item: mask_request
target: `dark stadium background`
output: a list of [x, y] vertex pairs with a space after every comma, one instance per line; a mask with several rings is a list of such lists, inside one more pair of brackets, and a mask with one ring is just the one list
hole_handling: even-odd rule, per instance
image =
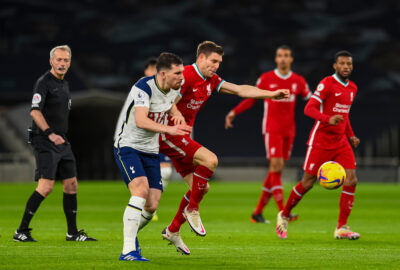
[[[120, 177], [113, 160], [112, 141], [116, 120], [124, 99], [133, 83], [141, 76], [146, 59], [163, 51], [173, 52], [181, 56], [186, 64], [194, 63], [197, 44], [204, 40], [213, 40], [225, 48], [223, 63], [218, 73], [225, 80], [239, 84], [254, 84], [261, 73], [274, 68], [274, 54], [277, 46], [286, 44], [292, 47], [295, 59], [293, 70], [304, 76], [313, 90], [323, 77], [332, 74], [333, 55], [339, 50], [346, 49], [353, 53], [355, 69], [352, 78], [360, 88], [351, 112], [351, 120], [355, 134], [361, 138], [361, 145], [356, 151], [359, 163], [369, 168], [382, 168], [386, 173], [390, 168], [392, 180], [399, 177], [400, 69], [400, 1], [334, 1], [330, 0], [228, 1], [223, 0], [191, 1], [140, 1], [130, 0], [108, 1], [58, 1], [26, 0], [12, 1], [2, 0], [0, 10], [0, 116], [3, 122], [0, 131], [0, 167], [24, 161], [23, 148], [3, 135], [5, 129], [15, 129], [15, 140], [24, 138], [29, 119], [28, 113], [34, 83], [39, 76], [49, 69], [49, 50], [56, 45], [69, 44], [72, 49], [72, 66], [67, 76], [73, 95], [69, 135], [78, 163], [78, 171], [81, 179], [115, 179]], [[265, 152], [261, 131], [263, 106], [260, 100], [254, 108], [236, 118], [233, 129], [226, 131], [223, 126], [226, 113], [241, 100], [237, 96], [214, 94], [199, 115], [194, 128], [195, 139], [218, 155], [222, 166], [263, 164]], [[297, 135], [293, 152], [293, 166], [299, 166], [306, 149], [306, 141], [313, 122], [303, 115], [304, 101], [297, 103]], [[13, 181], [3, 175], [0, 181]]]

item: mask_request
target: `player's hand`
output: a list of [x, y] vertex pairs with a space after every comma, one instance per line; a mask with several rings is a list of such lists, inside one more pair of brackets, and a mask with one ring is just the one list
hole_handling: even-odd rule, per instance
[[65, 142], [64, 138], [54, 133], [51, 133], [48, 137], [50, 141], [51, 141], [56, 145], [60, 145], [65, 143]]
[[329, 122], [330, 125], [335, 125], [335, 126], [339, 124], [342, 121], [344, 121], [344, 119], [342, 115], [334, 115], [330, 117]]
[[349, 138], [350, 141], [353, 146], [353, 147], [357, 148], [360, 143], [360, 139], [355, 136], [353, 136]]
[[279, 89], [275, 91], [273, 91], [273, 97], [271, 98], [276, 99], [284, 99], [289, 98], [290, 94], [290, 91], [287, 89]]
[[192, 132], [192, 127], [185, 124], [181, 125], [169, 126], [168, 129], [167, 133], [173, 136], [181, 135], [185, 135], [190, 134], [191, 130]]
[[232, 123], [235, 118], [236, 115], [234, 111], [231, 110], [226, 116], [225, 119], [225, 129], [232, 128], [233, 128], [233, 127]]
[[181, 125], [186, 124], [184, 117], [180, 114], [181, 115], [178, 115], [171, 117], [172, 122], [173, 120], [174, 125]]

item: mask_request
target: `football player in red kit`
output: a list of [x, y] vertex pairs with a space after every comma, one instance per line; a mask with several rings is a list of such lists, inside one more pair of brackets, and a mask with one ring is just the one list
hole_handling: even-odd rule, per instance
[[[255, 223], [270, 223], [262, 217], [262, 212], [272, 195], [273, 196], [279, 211], [283, 210], [284, 204], [283, 188], [281, 181], [281, 176], [285, 163], [290, 157], [295, 135], [295, 108], [297, 96], [301, 96], [305, 100], [309, 99], [311, 95], [308, 85], [303, 77], [291, 71], [291, 65], [293, 61], [292, 50], [287, 45], [282, 45], [276, 49], [275, 61], [278, 67], [275, 70], [263, 73], [258, 80], [256, 86], [262, 89], [290, 89], [290, 98], [278, 100], [268, 99], [264, 99], [264, 115], [262, 123], [262, 132], [264, 139], [267, 157], [270, 163], [268, 173], [264, 181], [261, 194], [257, 205], [251, 216], [250, 220]], [[233, 127], [232, 122], [236, 116], [252, 107], [258, 101], [254, 99], [245, 99], [228, 113], [225, 120], [225, 128], [229, 128]], [[291, 221], [297, 219], [297, 215], [291, 214]]]
[[351, 212], [354, 200], [355, 191], [357, 180], [355, 172], [356, 168], [355, 157], [351, 146], [348, 141], [355, 147], [359, 146], [360, 141], [354, 134], [350, 123], [349, 116], [350, 109], [357, 92], [357, 85], [348, 79], [353, 69], [353, 62], [352, 55], [346, 51], [340, 51], [335, 56], [335, 60], [333, 66], [335, 70], [335, 74], [324, 78], [318, 85], [316, 90], [307, 104], [304, 111], [306, 115], [312, 118], [316, 121], [311, 131], [308, 142], [308, 147], [303, 167], [304, 171], [304, 175], [302, 179], [292, 190], [283, 210], [278, 213], [276, 231], [279, 237], [283, 239], [287, 238], [288, 223], [291, 210], [293, 209], [302, 198], [306, 192], [310, 190], [317, 178], [317, 171], [322, 164], [327, 161], [335, 161], [341, 164], [345, 169], [347, 177], [344, 183], [340, 198], [338, 223], [333, 236], [338, 239], [349, 239], [354, 240], [359, 238], [360, 234], [353, 232], [347, 224], [347, 220]]
[[[195, 141], [191, 139], [190, 135], [186, 136], [171, 136], [162, 134], [160, 137], [160, 152], [168, 156], [171, 160], [178, 173], [180, 173], [190, 187], [188, 191], [182, 199], [178, 210], [170, 225], [163, 230], [162, 234], [163, 238], [171, 242], [182, 254], [189, 255], [190, 251], [183, 242], [180, 236], [179, 232], [181, 225], [187, 220], [193, 232], [200, 236], [205, 236], [206, 232], [201, 220], [199, 213], [199, 204], [209, 187], [208, 181], [213, 174], [217, 166], [218, 162], [217, 156], [212, 152]], [[177, 102], [177, 106], [184, 117], [187, 124], [193, 126], [197, 114], [211, 95], [213, 91], [230, 94], [237, 95], [244, 98], [256, 98], [260, 99], [271, 98], [280, 99], [289, 97], [289, 91], [281, 89], [276, 91], [267, 91], [248, 85], [238, 85], [224, 81], [216, 73], [222, 61], [223, 53], [222, 47], [210, 41], [205, 41], [198, 45], [196, 62], [191, 65], [185, 66], [183, 74], [185, 79], [182, 85], [180, 98]]]

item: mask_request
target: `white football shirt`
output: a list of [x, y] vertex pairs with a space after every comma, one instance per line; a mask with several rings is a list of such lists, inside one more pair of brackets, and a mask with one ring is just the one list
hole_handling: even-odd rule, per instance
[[172, 89], [167, 93], [163, 92], [158, 86], [154, 75], [149, 77], [143, 77], [132, 87], [130, 92], [120, 114], [119, 120], [120, 122], [116, 130], [118, 133], [115, 138], [114, 146], [117, 148], [126, 147], [130, 147], [142, 152], [156, 154], [159, 152], [158, 133], [140, 128], [136, 127], [135, 114], [135, 108], [140, 107], [145, 107], [149, 108], [149, 112], [148, 117], [158, 123], [164, 124], [168, 112], [171, 108], [175, 100], [179, 93], [180, 88], [176, 90]]

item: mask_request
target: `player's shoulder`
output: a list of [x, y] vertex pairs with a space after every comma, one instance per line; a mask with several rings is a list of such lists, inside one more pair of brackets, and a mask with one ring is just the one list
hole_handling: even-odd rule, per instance
[[358, 88], [355, 82], [351, 80], [349, 80], [349, 86], [353, 88], [358, 89]]
[[292, 71], [292, 75], [294, 80], [305, 81], [305, 78], [301, 75], [297, 73]]
[[275, 74], [274, 70], [269, 70], [271, 71], [267, 71], [261, 74], [259, 78], [262, 79], [269, 78], [275, 76]]
[[151, 97], [152, 93], [152, 90], [150, 85], [149, 82], [155, 79], [155, 75], [152, 76], [144, 77], [143, 77], [136, 82], [133, 87], [141, 90], [145, 92]]

